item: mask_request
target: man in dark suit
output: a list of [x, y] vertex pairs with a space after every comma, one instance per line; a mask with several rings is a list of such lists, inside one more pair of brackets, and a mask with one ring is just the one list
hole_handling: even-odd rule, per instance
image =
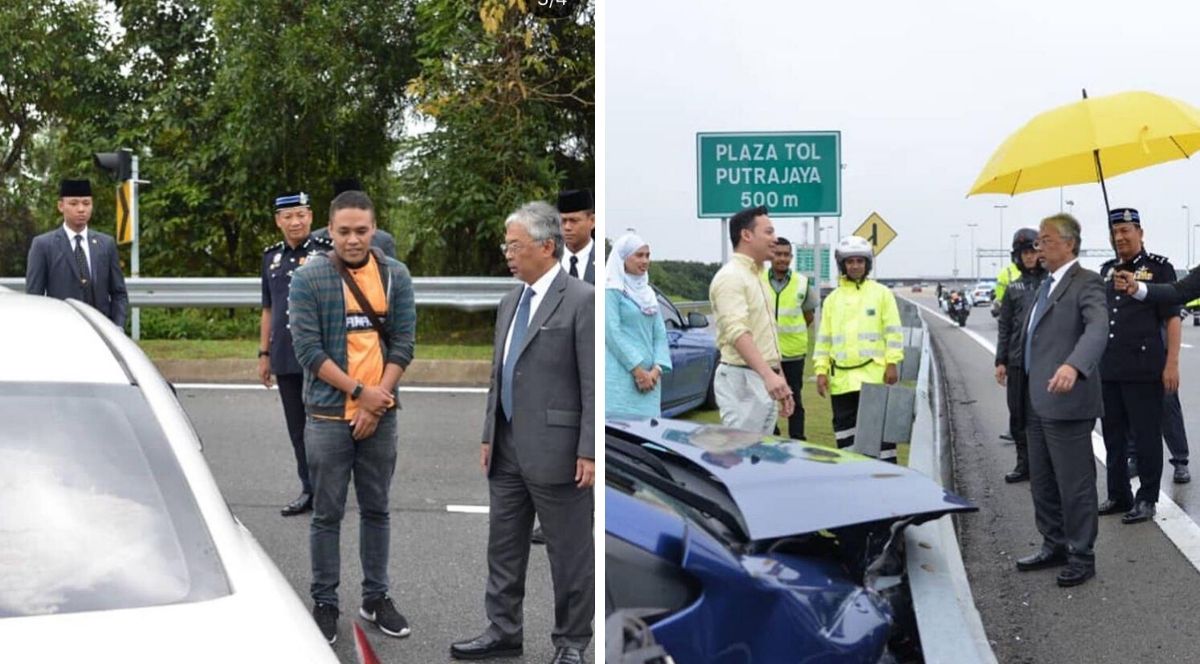
[[595, 284], [595, 246], [593, 235], [595, 224], [594, 201], [590, 190], [569, 190], [558, 193], [557, 206], [562, 222], [562, 233], [565, 244], [565, 250], [561, 259], [562, 267], [570, 276], [580, 278], [591, 284]]
[[[397, 258], [395, 241], [393, 236], [381, 228], [376, 227], [371, 246], [380, 248], [389, 258]], [[333, 194], [334, 198], [346, 191], [365, 191], [361, 183], [355, 177], [336, 180], [333, 184]], [[328, 226], [312, 231], [312, 236], [319, 240], [326, 241], [330, 240]]]
[[1022, 362], [1027, 380], [1027, 432], [1031, 488], [1037, 528], [1044, 539], [1040, 551], [1017, 560], [1017, 570], [1026, 571], [1065, 565], [1056, 582], [1062, 587], [1076, 586], [1095, 576], [1094, 547], [1098, 525], [1095, 459], [1092, 452], [1091, 435], [1096, 419], [1104, 414], [1099, 366], [1107, 345], [1108, 325], [1104, 284], [1099, 275], [1078, 265], [1080, 225], [1070, 214], [1057, 214], [1042, 221], [1037, 248], [1047, 273], [1022, 326]]
[[584, 281], [568, 277], [559, 264], [564, 245], [558, 213], [546, 203], [536, 202], [521, 207], [506, 219], [505, 253], [511, 272], [525, 284], [504, 297], [498, 310], [491, 381], [482, 437], [481, 464], [489, 482], [488, 578], [484, 605], [490, 625], [480, 636], [451, 645], [451, 657], [466, 659], [517, 656], [523, 651], [522, 605], [534, 514], [544, 527], [555, 595], [555, 626], [551, 635], [556, 651], [552, 664], [573, 664], [584, 661], [582, 653], [591, 640], [594, 591], [593, 553], [594, 411], [594, 289]]
[[93, 205], [90, 180], [62, 180], [57, 208], [63, 217], [63, 225], [34, 238], [28, 254], [26, 281], [26, 293], [63, 299], [72, 298], [85, 302], [97, 309], [119, 327], [124, 327], [128, 300], [124, 278], [120, 268], [116, 242], [113, 237], [89, 228]]

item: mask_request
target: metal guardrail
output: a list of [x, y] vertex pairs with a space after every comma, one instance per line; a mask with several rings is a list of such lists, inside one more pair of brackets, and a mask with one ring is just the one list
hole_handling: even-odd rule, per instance
[[[951, 662], [957, 664], [993, 664], [997, 662], [974, 602], [951, 515], [906, 529], [906, 563], [913, 605], [921, 638], [924, 661], [932, 663]], [[950, 443], [942, 405], [938, 367], [932, 356], [932, 347], [927, 327], [922, 319], [921, 355], [916, 388], [917, 393], [908, 467], [923, 473], [946, 487], [952, 486]], [[901, 308], [917, 309], [912, 302], [899, 297]]]
[[[141, 307], [256, 308], [261, 307], [261, 279], [252, 277], [238, 278], [131, 278], [125, 279], [131, 306]], [[483, 311], [497, 308], [501, 299], [519, 283], [516, 279], [499, 277], [413, 277], [416, 306], [446, 307], [466, 311]], [[0, 278], [0, 285], [24, 292], [24, 278]]]

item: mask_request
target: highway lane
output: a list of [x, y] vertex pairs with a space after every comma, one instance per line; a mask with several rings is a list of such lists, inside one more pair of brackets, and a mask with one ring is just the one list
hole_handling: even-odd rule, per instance
[[[399, 457], [391, 491], [391, 550], [389, 570], [393, 599], [412, 625], [413, 635], [404, 639], [387, 638], [372, 625], [363, 625], [382, 662], [447, 662], [450, 642], [479, 634], [486, 625], [483, 607], [487, 514], [447, 512], [448, 505], [487, 506], [487, 486], [478, 465], [479, 441], [485, 398], [484, 394], [408, 393], [401, 395]], [[264, 390], [184, 389], [178, 395], [204, 443], [204, 454], [233, 512], [254, 534], [305, 603], [311, 607], [308, 590], [311, 579], [308, 549], [309, 515], [281, 518], [279, 508], [298, 494], [298, 481], [277, 392]], [[554, 655], [549, 636], [553, 621], [553, 604], [548, 562], [543, 546], [532, 550], [525, 606], [525, 658], [511, 661], [546, 662]], [[342, 615], [335, 650], [343, 663], [355, 662], [351, 623], [360, 603], [361, 566], [359, 562], [357, 505], [351, 489], [342, 532], [342, 582], [339, 590]], [[587, 655], [594, 662], [594, 644]]]
[[[974, 596], [999, 662], [1184, 662], [1196, 660], [1193, 644], [1200, 638], [1200, 625], [1187, 609], [1200, 603], [1200, 575], [1158, 524], [1122, 525], [1117, 517], [1101, 517], [1097, 547], [1098, 578], [1078, 588], [1062, 589], [1054, 584], [1054, 571], [1019, 573], [1014, 570], [1015, 559], [1035, 549], [1041, 541], [1034, 525], [1028, 483], [1009, 485], [1002, 480], [1014, 461], [1013, 446], [998, 439], [1008, 425], [1003, 390], [992, 378], [992, 355], [946, 319], [925, 315], [942, 371], [954, 439], [956, 490], [975, 501], [982, 511], [959, 520], [961, 544]], [[967, 327], [994, 342], [996, 323], [982, 306], [973, 312]], [[1193, 517], [1195, 501], [1188, 486], [1171, 485], [1168, 478], [1162, 488]], [[1200, 357], [1194, 349], [1184, 349], [1185, 387], [1189, 376], [1200, 385]], [[916, 295], [900, 290], [899, 294], [933, 308], [933, 295]], [[1100, 499], [1104, 499], [1104, 468], [1097, 460], [1097, 483]], [[1184, 337], [1200, 338], [1200, 331], [1187, 328]], [[1185, 414], [1190, 401], [1186, 386], [1183, 395]]]

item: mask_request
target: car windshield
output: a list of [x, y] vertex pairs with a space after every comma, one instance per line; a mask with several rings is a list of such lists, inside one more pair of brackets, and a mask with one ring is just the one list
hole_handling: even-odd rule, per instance
[[0, 382], [0, 549], [0, 618], [143, 607], [203, 600], [230, 594], [229, 584], [211, 538], [169, 443], [136, 385], [26, 384]]

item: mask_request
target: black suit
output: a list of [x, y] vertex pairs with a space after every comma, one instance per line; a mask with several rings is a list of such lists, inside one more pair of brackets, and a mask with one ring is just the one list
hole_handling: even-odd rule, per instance
[[116, 243], [113, 237], [89, 228], [87, 232], [87, 243], [90, 256], [90, 275], [81, 275], [74, 253], [74, 242], [61, 225], [34, 238], [28, 256], [26, 278], [26, 293], [44, 295], [60, 299], [70, 298], [90, 303], [120, 328], [125, 322], [128, 299], [124, 278], [121, 272]]

